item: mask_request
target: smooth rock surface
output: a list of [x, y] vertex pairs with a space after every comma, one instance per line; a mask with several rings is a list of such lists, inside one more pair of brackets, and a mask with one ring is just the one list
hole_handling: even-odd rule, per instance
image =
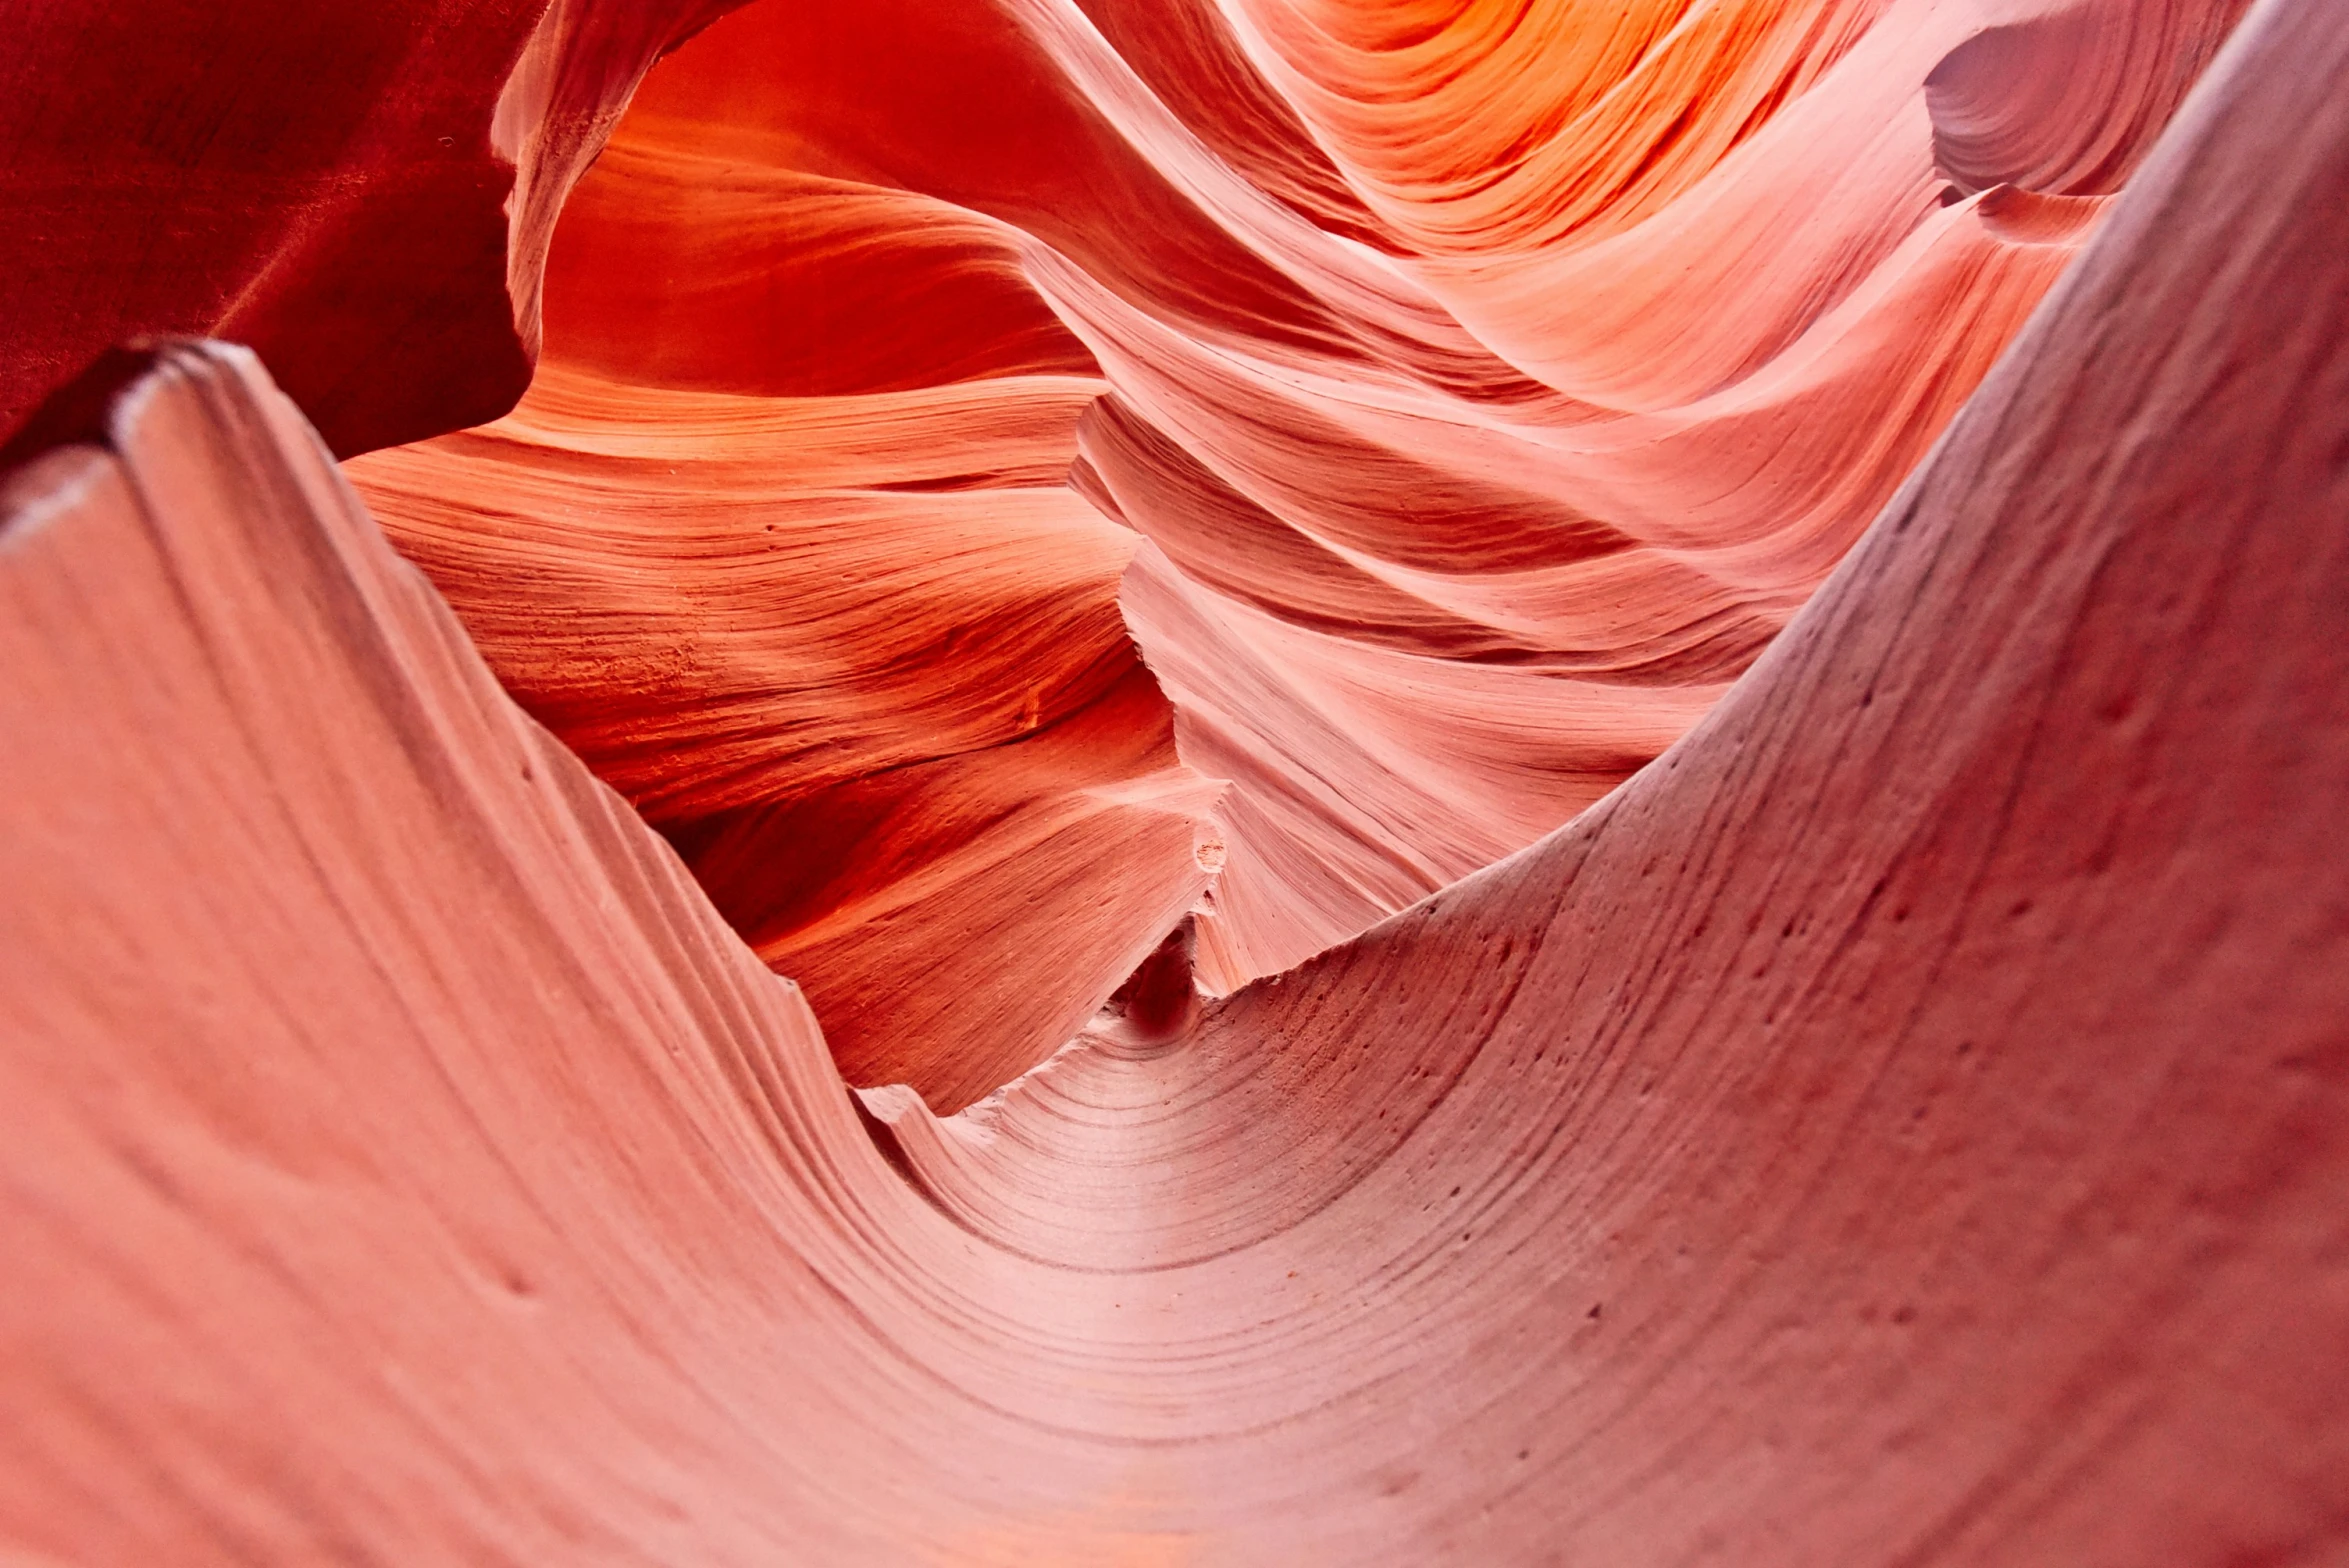
[[[949, 1113], [1060, 1047], [1178, 920], [1194, 915], [1196, 974], [1217, 993], [1284, 969], [1557, 828], [1672, 744], [1786, 624], [1905, 478], [2074, 254], [2242, 9], [2238, 0], [2063, 6], [2007, 0], [1552, 0], [1506, 28], [1485, 7], [882, 0], [856, 6], [757, 4], [723, 19], [654, 69], [566, 212], [546, 265], [547, 368], [520, 411], [494, 427], [355, 462], [352, 475], [397, 542], [436, 579], [508, 688], [669, 836], [739, 930], [808, 991], [852, 1082], [906, 1082]], [[929, 1003], [935, 969], [966, 1002]]]
[[362, 6], [321, 6], [308, 0], [17, 1], [7, 8], [8, 45], [0, 70], [0, 248], [8, 308], [0, 323], [0, 441], [12, 437], [48, 394], [123, 340], [201, 332], [254, 344], [338, 453], [416, 440], [505, 413], [528, 383], [539, 334], [539, 279], [554, 218], [652, 60], [740, 0], [373, 0]]
[[2326, 1563], [2349, 1557], [2349, 902], [2339, 873], [2349, 782], [2349, 156], [2349, 16], [2330, 0], [2261, 0], [2042, 311], [1817, 598], [1665, 757], [1570, 825], [1298, 968], [1188, 1013], [1158, 1008], [1160, 948], [1109, 1024], [965, 1116], [934, 1119], [907, 1089], [844, 1090], [807, 1004], [735, 937], [663, 841], [502, 692], [441, 600], [389, 548], [297, 412], [242, 350], [174, 347], [112, 407], [102, 447], [64, 446], [9, 479], [0, 526], [1, 1098], [1, 1544], [29, 1561], [2104, 1564]]

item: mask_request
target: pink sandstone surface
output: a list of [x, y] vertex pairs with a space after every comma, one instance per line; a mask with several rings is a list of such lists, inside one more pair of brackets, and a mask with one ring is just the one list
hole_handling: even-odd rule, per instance
[[[1217, 992], [1289, 966], [1560, 825], [1662, 750], [1727, 688], [1879, 510], [2064, 264], [2240, 6], [2056, 12], [2135, 63], [2052, 108], [1978, 89], [1936, 112], [1933, 73], [1999, 36], [1966, 4], [1651, 6], [1619, 37], [1586, 5], [1551, 6], [1532, 39], [1463, 14], [1407, 51], [1321, 35], [1378, 13], [1140, 7], [992, 0], [927, 21], [928, 7], [751, 6], [660, 64], [572, 203], [548, 260], [546, 368], [521, 410], [496, 426], [353, 465], [369, 504], [443, 588], [509, 689], [668, 835], [762, 957], [806, 986], [852, 1082], [907, 1082], [954, 1111], [1062, 1045], [1186, 908], [1195, 909], [1199, 974]], [[2007, 127], [2102, 159], [2088, 179], [2053, 155], [1964, 196], [1937, 141]]]
[[[2349, 15], [2328, 0], [1390, 5], [1313, 0], [626, 7], [157, 15], [144, 31], [35, 7], [5, 187], [27, 214], [5, 356], [20, 465], [0, 493], [0, 1105], [1, 1554], [31, 1562], [2310, 1564], [2349, 1561], [2349, 633]], [[48, 397], [110, 342], [159, 340]]]

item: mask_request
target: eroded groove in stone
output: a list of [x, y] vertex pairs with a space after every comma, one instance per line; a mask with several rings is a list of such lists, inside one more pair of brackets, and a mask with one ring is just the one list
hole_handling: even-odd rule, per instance
[[[1504, 675], [1530, 667], [1333, 632], [1196, 541], [1297, 523], [1243, 480], [1240, 405], [1145, 382], [1233, 374], [1255, 337], [1195, 354], [1149, 293], [1059, 236], [1018, 253], [1095, 362], [859, 393], [643, 385], [561, 357], [503, 424], [373, 461], [368, 485], [470, 620], [394, 550], [300, 412], [245, 349], [168, 344], [90, 431], [11, 475], [0, 498], [0, 1107], [1, 1545], [34, 1561], [1823, 1563], [2324, 1562], [2347, 1551], [2349, 911], [2338, 872], [2349, 775], [2349, 100], [2349, 17], [2327, 0], [2262, 0], [2118, 197], [2053, 183], [1947, 209], [2085, 252], [1823, 588], [1665, 755], [1576, 819], [1286, 971], [1204, 1000], [1168, 979], [1218, 951], [1186, 909], [1285, 769], [1268, 751], [1219, 794], [1187, 743], [1211, 682], [1365, 679], [1375, 654]], [[677, 669], [754, 671], [727, 700], [766, 700], [822, 653], [892, 631], [860, 594], [782, 626], [674, 614], [663, 594], [723, 596], [751, 569], [726, 507], [794, 523], [781, 582], [895, 536], [918, 572], [966, 494], [1049, 545], [971, 573], [1093, 638], [1067, 711], [948, 751], [961, 779], [998, 779], [1001, 835], [1165, 827], [1163, 860], [1061, 851], [1080, 898], [1138, 888], [1128, 986], [1102, 956], [1028, 955], [1107, 1013], [1003, 1092], [941, 1119], [906, 1088], [847, 1089], [808, 1001], [735, 932], [686, 864], [783, 855], [796, 808], [728, 781], [821, 766], [680, 727], [673, 748], [576, 755], [517, 704], [530, 629], [486, 579], [500, 558], [597, 580], [598, 612], [699, 629], [723, 650]], [[1437, 253], [1509, 192], [1403, 188], [1385, 104], [1342, 102], [1348, 58], [1453, 49], [1373, 14], [1296, 36], [1235, 5], [1216, 29], [1103, 11], [1102, 34], [1263, 74], [1203, 143], [1257, 137], [1265, 200], [1373, 244]], [[809, 798], [932, 825], [916, 764], [854, 760]], [[880, 665], [806, 683], [812, 719], [877, 748]], [[480, 501], [417, 480], [469, 471], [548, 487], [477, 546]], [[1834, 63], [1883, 47], [1892, 7], [1812, 10]], [[638, 794], [709, 792], [708, 826], [657, 831], [593, 770]], [[697, 517], [667, 516], [643, 473], [702, 441]], [[1744, 13], [1726, 6], [1616, 47], [1662, 60]], [[983, 471], [889, 432], [919, 418], [1003, 455]], [[1357, 548], [1346, 603], [1390, 602], [1397, 561]], [[1054, 440], [1139, 541], [1047, 480]], [[893, 723], [948, 723], [916, 660]], [[602, 484], [605, 505], [549, 544], [566, 484]], [[1694, 116], [1651, 178], [1701, 182], [1679, 141], [1729, 133]], [[1212, 614], [1261, 668], [1170, 629]], [[1985, 108], [1983, 148], [2041, 147]], [[1167, 699], [1119, 659], [1130, 622]], [[974, 982], [933, 959], [939, 1009]], [[1386, 472], [1359, 442], [1330, 475]], [[1373, 754], [1374, 724], [1327, 726]]]
[[950, 1112], [1061, 1046], [1176, 921], [1195, 916], [1198, 976], [1214, 992], [1285, 968], [1554, 829], [1671, 744], [1775, 635], [1906, 475], [2084, 239], [2241, 9], [2239, 1], [1991, 7], [1940, 0], [1541, 5], [1521, 20], [1352, 5], [897, 1], [873, 6], [750, 5], [659, 64], [568, 207], [546, 263], [546, 368], [519, 412], [487, 430], [361, 460], [353, 477], [529, 708], [672, 837], [739, 931], [807, 989], [853, 1083], [906, 1082]]

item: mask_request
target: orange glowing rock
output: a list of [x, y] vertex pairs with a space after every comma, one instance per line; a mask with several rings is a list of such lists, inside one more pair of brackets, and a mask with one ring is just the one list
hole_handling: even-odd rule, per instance
[[[1041, 1059], [1195, 900], [1199, 976], [1216, 991], [1283, 969], [1553, 829], [1621, 782], [1696, 721], [1814, 590], [1938, 434], [2069, 259], [2240, 8], [2235, 0], [2016, 14], [1997, 30], [1969, 7], [1927, 3], [1551, 5], [1520, 27], [1476, 8], [1069, 6], [995, 0], [936, 15], [908, 3], [856, 9], [757, 5], [724, 19], [656, 69], [568, 213], [548, 269], [549, 377], [498, 434], [364, 462], [353, 473], [525, 701], [682, 845], [733, 844], [720, 900], [773, 961], [807, 981], [857, 1082], [910, 1081], [951, 1110], [995, 1076]], [[1114, 556], [1125, 624], [1170, 703], [1179, 762], [1229, 788], [1195, 837], [1224, 845], [1212, 885], [1197, 885], [1192, 844], [1159, 814], [1095, 841], [1097, 895], [1042, 867], [1060, 908], [1091, 910], [1083, 961], [1010, 917], [992, 943], [916, 886], [978, 886], [945, 865], [990, 810], [1085, 811], [1163, 721], [1144, 712], [1091, 776], [1042, 769], [1029, 795], [924, 782], [934, 823], [864, 802], [833, 819], [794, 804], [809, 792], [922, 760], [939, 778], [1090, 700], [1128, 666], [1106, 619], [1072, 640], [1034, 614], [1018, 632], [989, 580], [1027, 572], [1037, 604], [1100, 606]], [[791, 503], [856, 570], [887, 630], [838, 620], [839, 584], [788, 555], [726, 594], [659, 560], [658, 532], [713, 529], [726, 474], [755, 450], [771, 468], [754, 511], [797, 484], [889, 488], [887, 501]], [[855, 990], [964, 952], [983, 968], [1026, 950], [1070, 985], [1028, 1020], [981, 1010], [952, 1042], [828, 983], [773, 922], [780, 909], [861, 953]], [[878, 906], [874, 868], [820, 897], [781, 863], [760, 889], [717, 810], [872, 843], [830, 851], [909, 879]], [[766, 667], [707, 674], [725, 600], [771, 621], [829, 628], [821, 694]], [[887, 720], [935, 736], [925, 751], [834, 725], [811, 763], [805, 710], [886, 696]], [[818, 478], [789, 478], [809, 437], [766, 433], [759, 399], [780, 418], [862, 432]], [[585, 588], [614, 506], [637, 515], [615, 586]], [[1022, 489], [1070, 510], [1057, 547], [1001, 509]], [[2028, 80], [1982, 63], [2053, 28], [2063, 50]], [[513, 557], [518, 507], [537, 562], [580, 556], [557, 588]], [[542, 625], [558, 606], [601, 639], [590, 652]], [[1081, 523], [1062, 477], [1123, 529]], [[676, 392], [738, 396], [722, 420]], [[599, 456], [617, 442], [639, 455], [624, 480]], [[845, 678], [860, 657], [898, 672], [874, 684]], [[999, 560], [966, 586], [939, 564]], [[1169, 773], [1183, 811], [1211, 798]], [[692, 432], [665, 460], [659, 431]]]
[[[488, 313], [471, 214], [345, 272], [281, 245], [253, 125], [155, 190], [231, 194], [252, 246], [82, 317], [57, 304], [72, 245], [28, 273], [10, 386], [48, 388], [87, 345], [198, 324], [224, 277], [309, 279], [266, 311], [292, 396], [248, 347], [169, 340], [110, 358], [20, 426], [0, 497], [0, 1557], [28, 1562], [1826, 1564], [2327, 1563], [2349, 1553], [2349, 916], [2340, 875], [2349, 790], [2349, 13], [2333, 0], [2041, 0], [978, 1], [748, 7], [657, 66], [606, 160], [562, 198], [646, 59], [706, 18], [561, 0], [545, 12], [224, 15], [261, 61], [376, 60], [385, 146], [417, 129], [416, 81], [495, 119], [514, 185]], [[356, 228], [442, 208], [290, 109], [282, 132]], [[38, 12], [29, 81], [75, 37], [138, 62], [184, 38]], [[544, 275], [544, 361], [494, 422], [338, 463], [350, 434], [472, 421], [518, 390]], [[153, 283], [104, 185], [74, 246]], [[180, 103], [242, 101], [200, 71]], [[104, 167], [140, 121], [83, 144]]]

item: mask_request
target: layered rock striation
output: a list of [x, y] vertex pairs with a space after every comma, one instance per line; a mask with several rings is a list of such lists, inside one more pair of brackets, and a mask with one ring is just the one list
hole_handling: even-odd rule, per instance
[[[1656, 755], [1712, 704], [1820, 582], [1943, 427], [2070, 256], [2241, 7], [2229, 0], [2157, 9], [1893, 4], [1547, 5], [1521, 27], [1357, 8], [989, 2], [955, 8], [752, 6], [661, 63], [569, 207], [548, 264], [546, 370], [521, 411], [493, 428], [354, 464], [369, 503], [444, 589], [512, 690], [675, 841], [739, 929], [813, 996], [854, 1082], [906, 1081], [952, 1111], [1056, 1048], [1188, 908], [1202, 981], [1217, 992], [1285, 968], [1555, 828]], [[2053, 99], [1989, 60], [2010, 34], [2071, 92]], [[955, 1019], [889, 982], [957, 964]], [[1051, 985], [979, 1001], [980, 975], [1023, 973], [1034, 958]], [[1078, 771], [990, 755], [1031, 745], [1086, 755]]]
[[[537, 377], [496, 423], [352, 462], [265, 348], [156, 342], [31, 420], [0, 498], [0, 1106], [1, 1547], [34, 1562], [2317, 1563], [2348, 1553], [2349, 910], [2338, 874], [2348, 796], [2349, 14], [2322, 0], [2227, 6], [1680, 5], [1439, 8], [1231, 5], [741, 11], [660, 65], [552, 239]], [[502, 101], [532, 97], [609, 18], [558, 6]]]

